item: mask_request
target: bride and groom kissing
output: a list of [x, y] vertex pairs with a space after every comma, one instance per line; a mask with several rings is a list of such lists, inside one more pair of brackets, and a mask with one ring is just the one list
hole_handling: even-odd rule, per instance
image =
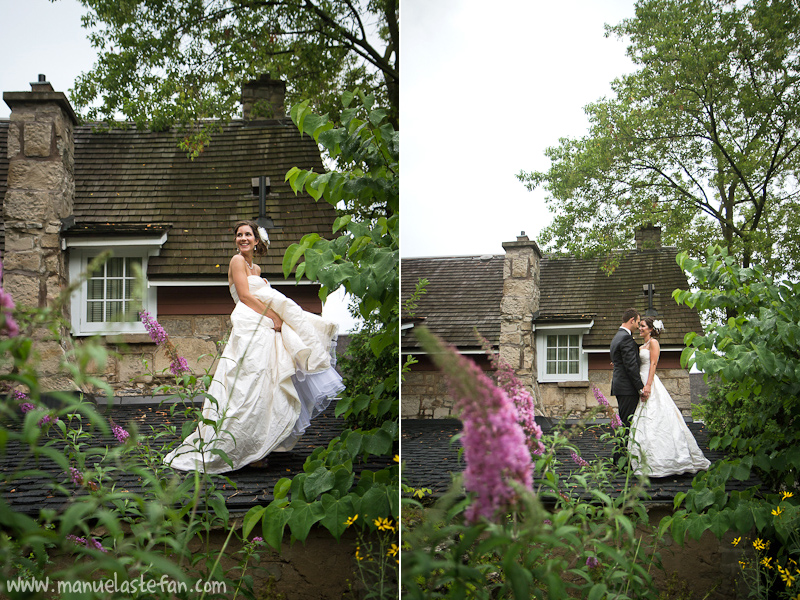
[[[656, 374], [656, 370], [661, 350], [658, 338], [664, 330], [664, 323], [649, 316], [641, 317], [636, 309], [630, 308], [622, 314], [622, 324], [611, 342], [610, 351], [613, 368], [611, 395], [616, 396], [620, 419], [626, 428], [627, 456], [634, 473], [660, 477], [707, 470], [711, 464], [704, 456], [668, 391]], [[614, 461], [619, 465], [623, 459], [623, 454], [615, 452]], [[637, 330], [642, 342], [641, 347], [634, 339], [634, 330]]]

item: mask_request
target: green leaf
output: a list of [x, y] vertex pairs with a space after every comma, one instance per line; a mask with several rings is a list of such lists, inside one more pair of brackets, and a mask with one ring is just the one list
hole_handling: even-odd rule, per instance
[[289, 506], [292, 510], [292, 514], [288, 521], [289, 526], [293, 536], [299, 540], [304, 541], [313, 525], [320, 521], [325, 515], [325, 511], [321, 502], [317, 501], [309, 503], [303, 500], [293, 500]]
[[330, 490], [334, 487], [335, 481], [335, 474], [323, 466], [321, 466], [308, 476], [304, 484], [304, 492], [306, 499], [310, 499], [315, 498], [321, 494]]
[[280, 553], [285, 527], [291, 517], [293, 510], [291, 507], [284, 507], [274, 502], [267, 506], [262, 518], [262, 532], [264, 541]]
[[242, 534], [245, 539], [249, 537], [249, 535], [253, 528], [263, 517], [267, 510], [267, 506], [254, 506], [249, 509], [244, 518], [242, 528], [243, 533]]
[[348, 518], [353, 516], [357, 513], [351, 496], [345, 496], [338, 500], [329, 494], [324, 494], [321, 499], [324, 515], [320, 522], [334, 537], [338, 541], [341, 535], [347, 527], [345, 524]]

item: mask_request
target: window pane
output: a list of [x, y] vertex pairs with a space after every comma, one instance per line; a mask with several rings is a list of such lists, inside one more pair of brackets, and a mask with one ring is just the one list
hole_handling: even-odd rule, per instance
[[572, 346], [576, 346], [576, 348], [579, 344], [579, 336], [577, 335], [570, 335], [569, 338], [569, 345]]
[[569, 365], [569, 373], [572, 374], [578, 374], [579, 372], [579, 363], [577, 362], [570, 362]]
[[558, 338], [558, 343], [559, 347], [563, 347], [568, 345], [568, 337], [570, 336], [564, 335], [559, 335]]
[[122, 317], [123, 311], [123, 302], [107, 302], [107, 321], [120, 321]]
[[123, 258], [112, 258], [106, 263], [107, 277], [123, 277], [124, 260]]
[[563, 362], [559, 362], [558, 365], [558, 374], [565, 374], [567, 371], [567, 363]]
[[103, 299], [104, 297], [103, 293], [104, 289], [104, 279], [93, 278], [88, 281], [88, 299], [93, 300]]
[[559, 347], [558, 350], [558, 360], [561, 361], [565, 361], [568, 359], [567, 348]]
[[123, 280], [119, 279], [111, 279], [107, 281], [107, 289], [106, 298], [111, 299], [121, 299], [123, 290]]
[[572, 361], [577, 361], [579, 358], [579, 349], [575, 347], [570, 347], [569, 350], [569, 360]]
[[126, 258], [126, 274], [125, 272], [126, 277], [136, 277], [137, 273], [136, 272], [135, 266], [138, 266], [139, 270], [141, 270], [141, 258]]
[[91, 302], [91, 301], [87, 303], [87, 322], [103, 322], [103, 302]]

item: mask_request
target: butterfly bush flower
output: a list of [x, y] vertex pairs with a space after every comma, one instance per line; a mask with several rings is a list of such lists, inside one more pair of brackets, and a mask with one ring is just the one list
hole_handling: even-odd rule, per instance
[[184, 357], [178, 356], [172, 360], [170, 367], [170, 371], [176, 376], [178, 376], [185, 372], [190, 371], [188, 363]]
[[75, 543], [75, 544], [84, 546], [88, 548], [94, 548], [104, 553], [107, 553], [107, 551], [103, 546], [101, 542], [96, 538], [84, 538], [73, 535], [69, 535], [65, 537], [67, 539]]
[[623, 423], [622, 423], [618, 413], [614, 413], [611, 420], [611, 424], [612, 428], [616, 429], [620, 427], [622, 427]]
[[[464, 473], [464, 483], [466, 490], [474, 495], [474, 500], [465, 512], [466, 519], [474, 523], [482, 518], [493, 519], [507, 510], [515, 503], [517, 493], [509, 482], [515, 482], [527, 490], [532, 490], [532, 478], [533, 466], [526, 436], [519, 422], [519, 413], [506, 392], [496, 386], [488, 376], [473, 362], [460, 355], [451, 347], [434, 353], [449, 385], [454, 402], [454, 407], [463, 424], [462, 442], [466, 466]], [[427, 342], [432, 346], [437, 343], [429, 335]]]
[[38, 422], [39, 426], [43, 426], [47, 424], [54, 423], [59, 421], [58, 417], [53, 415], [47, 414]]
[[175, 347], [169, 339], [168, 335], [164, 329], [152, 315], [147, 311], [140, 312], [140, 318], [151, 338], [151, 340], [160, 346], [163, 345], [171, 360], [169, 369], [171, 373], [177, 377], [190, 370], [187, 360], [179, 355]]
[[23, 414], [25, 414], [30, 411], [35, 409], [35, 407], [32, 403], [26, 402], [21, 404], [20, 404], [19, 408]]
[[[15, 307], [13, 297], [0, 287], [0, 315], [2, 315], [2, 323], [0, 323], [0, 333], [4, 333], [10, 337], [15, 337], [19, 335], [20, 331], [18, 325], [11, 314]], [[0, 281], [2, 278], [2, 262], [0, 262]]]
[[[607, 399], [597, 386], [593, 386], [593, 390], [594, 396], [599, 405], [603, 406], [607, 413], [613, 411]], [[622, 426], [622, 423], [618, 413], [614, 411], [611, 417], [611, 426], [615, 429]]]
[[574, 451], [571, 452], [571, 457], [573, 461], [573, 462], [582, 467], [588, 467], [589, 463], [581, 457]]
[[74, 467], [70, 467], [69, 471], [70, 475], [71, 481], [77, 485], [83, 485], [83, 475], [78, 469]]
[[140, 314], [140, 318], [150, 336], [152, 341], [159, 345], [167, 341], [168, 336], [166, 332], [160, 324], [152, 317], [148, 311], [142, 311]]
[[541, 440], [543, 433], [540, 426], [535, 422], [535, 403], [532, 395], [521, 382], [508, 362], [494, 354], [487, 339], [482, 338], [483, 347], [490, 359], [495, 369], [495, 376], [498, 386], [504, 390], [516, 407], [518, 412], [520, 425], [527, 436], [529, 449], [532, 455], [540, 455], [544, 453], [545, 448]]
[[112, 431], [117, 440], [120, 444], [124, 444], [128, 438], [130, 434], [120, 426], [116, 425], [112, 427]]

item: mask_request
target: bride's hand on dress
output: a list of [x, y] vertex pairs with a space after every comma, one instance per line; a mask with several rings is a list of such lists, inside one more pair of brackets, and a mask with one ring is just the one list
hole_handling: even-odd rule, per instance
[[273, 327], [276, 332], [280, 332], [282, 327], [283, 321], [278, 315], [277, 313], [270, 309], [267, 312], [266, 316], [273, 321]]

